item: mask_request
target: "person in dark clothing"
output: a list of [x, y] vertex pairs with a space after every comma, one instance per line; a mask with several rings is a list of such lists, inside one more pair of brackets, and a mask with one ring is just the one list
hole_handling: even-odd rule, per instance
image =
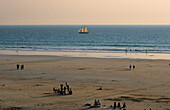
[[21, 70], [25, 69], [24, 68], [24, 65], [21, 65]]
[[63, 84], [61, 84], [60, 87], [61, 87], [61, 91], [63, 91]]
[[131, 63], [129, 66], [130, 70], [131, 68]]
[[69, 85], [66, 85], [67, 89], [68, 93], [69, 91]]
[[126, 104], [124, 103], [122, 108], [126, 108]]
[[114, 104], [113, 108], [116, 109], [116, 102], [114, 102]]
[[72, 91], [70, 87], [69, 95], [72, 95]]
[[66, 94], [66, 87], [64, 85], [64, 92], [62, 93]]
[[55, 87], [53, 87], [53, 92], [56, 93], [56, 91], [57, 91]]
[[97, 105], [97, 102], [95, 98], [94, 105]]
[[16, 64], [17, 70], [18, 70], [20, 66], [18, 63], [17, 66]]
[[67, 88], [68, 93], [70, 89], [69, 88], [69, 83], [67, 81], [65, 84]]
[[116, 107], [120, 108], [121, 107], [120, 102], [118, 102], [118, 106]]
[[60, 94], [63, 95], [63, 84], [60, 85], [61, 89]]
[[135, 67], [135, 65], [133, 65], [133, 70]]

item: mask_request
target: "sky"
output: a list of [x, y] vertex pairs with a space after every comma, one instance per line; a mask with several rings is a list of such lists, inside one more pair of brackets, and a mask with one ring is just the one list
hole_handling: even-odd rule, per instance
[[0, 0], [0, 25], [144, 25], [152, 25], [156, 24], [163, 25], [170, 25], [170, 0]]

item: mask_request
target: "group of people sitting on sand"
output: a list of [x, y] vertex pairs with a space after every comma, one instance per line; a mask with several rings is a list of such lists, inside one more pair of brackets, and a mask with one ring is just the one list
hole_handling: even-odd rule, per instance
[[[20, 65], [19, 64], [16, 65], [17, 69], [18, 71], [20, 67]], [[21, 68], [22, 71], [24, 69], [24, 65], [22, 63]]]
[[132, 66], [130, 63], [129, 68], [130, 69], [132, 68], [135, 69], [135, 65]]
[[113, 105], [109, 106], [114, 108], [112, 109], [121, 109], [126, 110], [126, 104], [124, 102], [122, 107], [119, 101], [118, 103], [118, 105], [115, 101], [113, 106], [111, 106]]
[[61, 95], [72, 95], [72, 91], [70, 87], [69, 89], [69, 85], [67, 81], [65, 84], [65, 87], [62, 83], [60, 86], [60, 89], [58, 89], [54, 87], [53, 90], [54, 93], [57, 93]]
[[[126, 103], [123, 103], [122, 107], [119, 101], [117, 104], [115, 101], [113, 107], [111, 104], [110, 106], [111, 108], [116, 109], [126, 110]], [[85, 104], [85, 106], [90, 106], [92, 108], [100, 107], [101, 105], [100, 100], [96, 100], [95, 98], [94, 105], [92, 107], [91, 104]]]
[[100, 107], [100, 103], [99, 98], [97, 101], [95, 98], [94, 105], [93, 107]]

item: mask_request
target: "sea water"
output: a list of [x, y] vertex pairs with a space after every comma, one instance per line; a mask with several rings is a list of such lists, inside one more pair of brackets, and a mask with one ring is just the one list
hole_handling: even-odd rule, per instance
[[111, 53], [118, 52], [122, 52], [129, 51], [137, 53], [166, 53], [170, 54], [170, 25], [86, 25], [89, 31], [89, 34], [79, 34], [78, 31], [83, 25], [0, 25], [0, 50], [10, 50], [33, 51], [41, 51], [64, 52], [113, 52]]

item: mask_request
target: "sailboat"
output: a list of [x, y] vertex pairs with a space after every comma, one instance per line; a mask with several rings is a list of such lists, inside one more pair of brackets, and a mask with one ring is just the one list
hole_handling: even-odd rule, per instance
[[81, 34], [88, 34], [89, 32], [86, 26], [83, 28], [83, 27], [79, 29], [78, 33], [79, 32]]

